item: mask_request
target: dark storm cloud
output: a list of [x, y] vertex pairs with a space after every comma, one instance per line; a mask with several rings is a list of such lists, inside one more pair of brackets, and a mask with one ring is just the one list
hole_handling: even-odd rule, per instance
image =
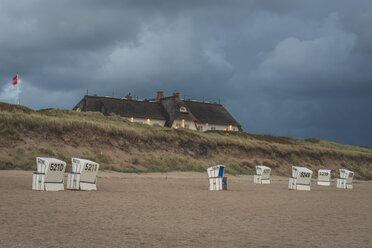
[[372, 66], [372, 2], [360, 0], [351, 2], [346, 0], [322, 1], [275, 0], [269, 1], [171, 1], [167, 0], [129, 1], [52, 1], [30, 0], [10, 1], [0, 0], [0, 101], [15, 102], [15, 93], [9, 80], [19, 70], [22, 81], [22, 103], [34, 108], [58, 107], [71, 109], [88, 88], [91, 94], [122, 96], [129, 92], [142, 98], [152, 98], [160, 88], [170, 95], [175, 89], [188, 98], [221, 101], [241, 123], [246, 131], [304, 138], [318, 137], [345, 143], [372, 146], [371, 118]]

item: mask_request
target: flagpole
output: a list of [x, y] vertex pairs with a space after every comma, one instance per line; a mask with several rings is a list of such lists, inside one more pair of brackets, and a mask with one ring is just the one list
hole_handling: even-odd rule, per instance
[[18, 101], [18, 105], [20, 105], [20, 97], [19, 84], [18, 75], [18, 71], [17, 74], [17, 91]]

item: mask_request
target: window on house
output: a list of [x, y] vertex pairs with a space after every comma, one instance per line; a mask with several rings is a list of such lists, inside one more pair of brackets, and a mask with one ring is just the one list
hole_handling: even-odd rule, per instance
[[216, 130], [216, 127], [215, 126], [211, 126], [211, 130]]
[[203, 126], [202, 125], [198, 125], [197, 128], [198, 129], [196, 130], [203, 131]]
[[185, 123], [184, 126], [184, 128], [189, 129], [189, 124]]
[[184, 106], [180, 107], [179, 111], [180, 109], [180, 112], [185, 113], [187, 113], [187, 111], [186, 107], [182, 107]]

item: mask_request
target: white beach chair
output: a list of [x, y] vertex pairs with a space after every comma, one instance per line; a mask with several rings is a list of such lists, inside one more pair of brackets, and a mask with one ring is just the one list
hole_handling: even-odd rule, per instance
[[221, 190], [223, 189], [222, 182], [222, 178], [218, 178], [219, 177], [215, 178], [209, 178], [209, 181], [210, 185], [209, 190]]
[[258, 165], [257, 167], [256, 165], [256, 175], [254, 175], [254, 183], [261, 184], [270, 184], [270, 178], [271, 168], [262, 165]]
[[341, 169], [339, 170], [340, 174], [340, 179], [337, 179], [337, 183], [336, 187], [338, 188], [347, 189], [352, 189], [353, 187], [352, 182], [354, 175], [355, 174], [351, 171], [346, 169]]
[[321, 169], [319, 170], [318, 171], [318, 179], [317, 184], [319, 185], [326, 186], [330, 186], [331, 182], [331, 170]]
[[96, 183], [96, 178], [99, 168], [99, 164], [95, 162], [88, 160], [77, 158], [72, 158], [72, 172], [68, 173], [67, 189], [76, 190], [97, 190]]
[[209, 190], [223, 190], [223, 184], [225, 183], [223, 179], [223, 177], [225, 166], [223, 165], [217, 165], [215, 166], [214, 166], [207, 168], [207, 172], [209, 177]]
[[64, 174], [66, 166], [66, 162], [53, 158], [49, 158], [37, 157], [36, 159], [37, 167], [37, 171], [33, 173], [33, 177], [32, 190], [51, 191], [55, 191], [64, 190]]
[[310, 170], [304, 167], [302, 167], [292, 166], [292, 177], [289, 178], [289, 189], [296, 190], [305, 190], [310, 191], [311, 180], [312, 174], [313, 172]]

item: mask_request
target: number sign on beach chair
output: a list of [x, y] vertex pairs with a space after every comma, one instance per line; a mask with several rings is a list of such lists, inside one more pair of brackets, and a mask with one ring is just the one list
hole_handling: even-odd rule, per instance
[[97, 173], [99, 169], [99, 164], [92, 161], [78, 158], [72, 158], [72, 172], [68, 174], [67, 189], [76, 190], [97, 190], [96, 183], [96, 179]]
[[330, 186], [331, 182], [331, 170], [321, 169], [318, 172], [318, 179], [317, 184], [319, 185], [326, 186]]
[[346, 169], [341, 169], [339, 170], [340, 174], [340, 179], [337, 179], [337, 188], [348, 189], [352, 189], [353, 187], [352, 182], [354, 175], [355, 174], [351, 171]]
[[225, 167], [224, 165], [218, 165], [211, 167], [207, 168], [207, 172], [209, 177], [209, 183], [210, 185], [209, 190], [223, 190], [223, 184], [227, 184], [226, 183], [223, 178], [224, 171]]
[[37, 167], [37, 171], [33, 173], [33, 178], [32, 189], [34, 190], [51, 191], [55, 191], [64, 190], [64, 174], [66, 166], [66, 162], [53, 158], [49, 158], [37, 157], [36, 159]]
[[292, 166], [292, 176], [289, 180], [289, 189], [296, 190], [306, 190], [310, 191], [311, 180], [312, 174], [313, 172], [310, 170], [304, 167], [300, 167]]
[[270, 178], [271, 168], [262, 165], [258, 165], [257, 167], [256, 165], [256, 175], [254, 175], [254, 183], [261, 184], [270, 184]]

